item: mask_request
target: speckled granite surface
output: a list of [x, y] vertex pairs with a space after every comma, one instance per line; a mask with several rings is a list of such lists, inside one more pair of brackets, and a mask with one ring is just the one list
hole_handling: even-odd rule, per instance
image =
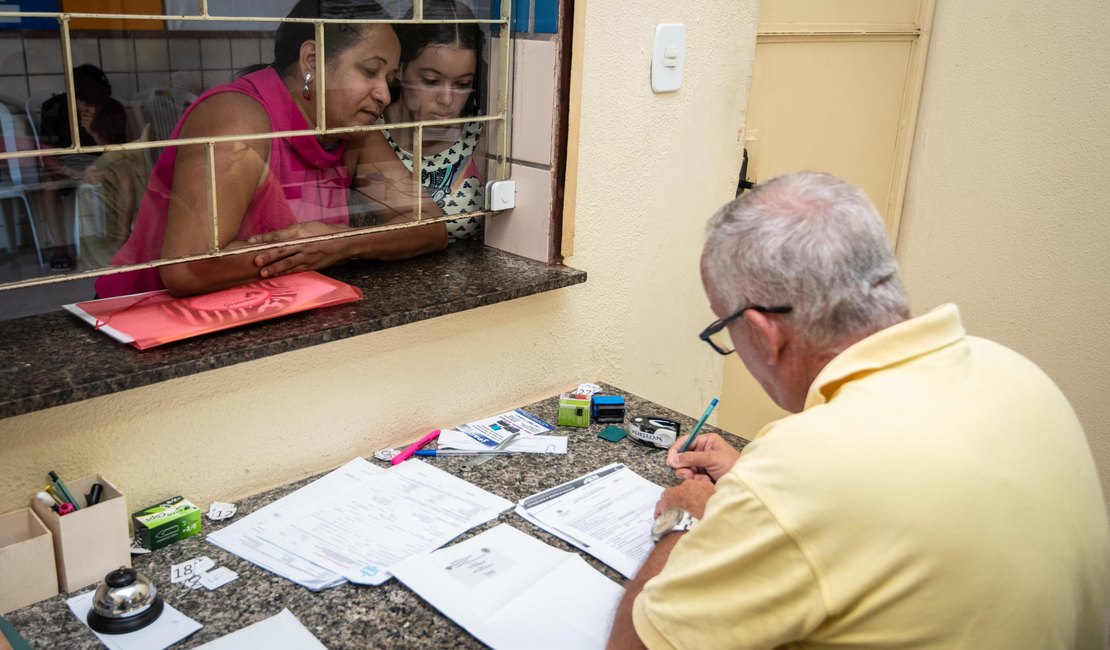
[[475, 243], [460, 242], [442, 252], [402, 262], [382, 263], [359, 261], [325, 271], [328, 275], [363, 289], [363, 301], [310, 311], [142, 351], [120, 344], [64, 311], [0, 322], [0, 417], [8, 417], [164, 381], [260, 358], [585, 282], [586, 273], [568, 267], [547, 265]]
[[[401, 648], [482, 648], [481, 644], [394, 579], [379, 587], [346, 585], [314, 593], [240, 559], [196, 536], [134, 560], [136, 568], [151, 577], [167, 602], [205, 626], [201, 631], [173, 648], [193, 648], [273, 615], [287, 607], [328, 649]], [[664, 464], [665, 452], [638, 445], [627, 438], [616, 444], [599, 439], [596, 434], [606, 425], [593, 425], [588, 429], [559, 428], [557, 434], [570, 436], [566, 456], [518, 455], [494, 459], [476, 468], [464, 467], [466, 458], [427, 459], [432, 463], [513, 502], [612, 462], [622, 462], [645, 478], [665, 487], [675, 482]], [[66, 609], [62, 595], [7, 614], [7, 618], [35, 648], [100, 648], [95, 636]], [[193, 590], [170, 583], [170, 566], [204, 554], [239, 574], [238, 579], [216, 591]], [[620, 394], [626, 397], [629, 416], [655, 414], [678, 420], [686, 433], [695, 421], [607, 385], [605, 394]], [[560, 549], [578, 552], [573, 547], [524, 521], [510, 510], [493, 522], [466, 533], [460, 540], [500, 523], [508, 523]], [[306, 484], [308, 479], [241, 501], [235, 520]], [[556, 422], [557, 396], [523, 407], [550, 423]], [[620, 575], [586, 554], [581, 555], [593, 566], [618, 583], [624, 581]], [[205, 531], [212, 532], [222, 526], [205, 521]], [[740, 448], [744, 441], [726, 433], [731, 442]], [[709, 425], [704, 431], [718, 431]]]

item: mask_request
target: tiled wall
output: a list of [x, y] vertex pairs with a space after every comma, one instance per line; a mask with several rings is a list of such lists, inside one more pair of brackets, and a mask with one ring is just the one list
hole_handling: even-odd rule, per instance
[[[173, 86], [198, 94], [204, 89], [230, 80], [233, 72], [249, 65], [272, 60], [273, 39], [262, 35], [227, 36], [223, 34], [181, 35], [158, 35], [132, 34], [125, 37], [87, 37], [77, 34], [71, 39], [74, 65], [90, 63], [103, 69], [112, 84], [114, 97], [127, 101], [139, 91], [153, 88]], [[9, 32], [0, 34], [0, 99], [19, 108], [31, 96], [60, 92], [64, 89], [62, 54], [59, 40], [56, 36], [31, 33]]]

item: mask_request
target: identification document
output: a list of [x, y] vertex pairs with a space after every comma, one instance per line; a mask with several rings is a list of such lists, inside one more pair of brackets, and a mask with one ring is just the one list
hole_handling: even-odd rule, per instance
[[253, 282], [224, 290], [177, 299], [164, 290], [68, 304], [64, 308], [118, 341], [129, 344], [141, 350], [192, 337], [316, 308], [336, 305], [360, 300], [362, 296], [360, 289], [312, 271], [308, 271]]
[[594, 569], [577, 554], [559, 550], [508, 525], [502, 524], [462, 542], [430, 553], [413, 556], [390, 567], [397, 578], [430, 604], [494, 650], [525, 648], [532, 650], [573, 648], [577, 649], [604, 648], [613, 616], [624, 589]]

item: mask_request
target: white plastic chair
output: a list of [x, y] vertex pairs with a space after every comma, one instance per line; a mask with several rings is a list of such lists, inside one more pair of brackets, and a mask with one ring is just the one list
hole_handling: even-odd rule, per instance
[[[187, 107], [197, 101], [197, 96], [190, 92], [175, 88], [157, 88], [139, 92], [133, 96], [131, 101], [138, 111], [141, 122], [151, 123], [152, 129], [151, 138], [155, 140], [168, 140], [178, 121]], [[143, 123], [134, 126], [141, 128]]]
[[[47, 262], [44, 257], [35, 225], [35, 220], [27, 196], [20, 159], [10, 158], [6, 160], [7, 178], [0, 181], [0, 199], [15, 199], [22, 202], [31, 230], [33, 240], [39, 260], [40, 266], [45, 267]], [[0, 132], [3, 140], [4, 150], [9, 152], [18, 150], [14, 123], [11, 113], [5, 104], [0, 103]], [[9, 229], [7, 214], [3, 218], [9, 250], [14, 250], [15, 235], [14, 228]]]

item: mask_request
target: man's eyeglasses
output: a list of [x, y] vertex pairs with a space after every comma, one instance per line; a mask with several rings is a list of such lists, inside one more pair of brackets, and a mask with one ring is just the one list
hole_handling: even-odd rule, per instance
[[734, 352], [735, 348], [727, 348], [714, 341], [713, 337], [721, 332], [732, 321], [738, 318], [749, 310], [772, 314], [788, 314], [794, 309], [790, 306], [781, 306], [765, 307], [757, 305], [748, 305], [733, 314], [723, 319], [717, 320], [699, 334], [699, 338], [707, 343], [720, 355], [728, 355]]

